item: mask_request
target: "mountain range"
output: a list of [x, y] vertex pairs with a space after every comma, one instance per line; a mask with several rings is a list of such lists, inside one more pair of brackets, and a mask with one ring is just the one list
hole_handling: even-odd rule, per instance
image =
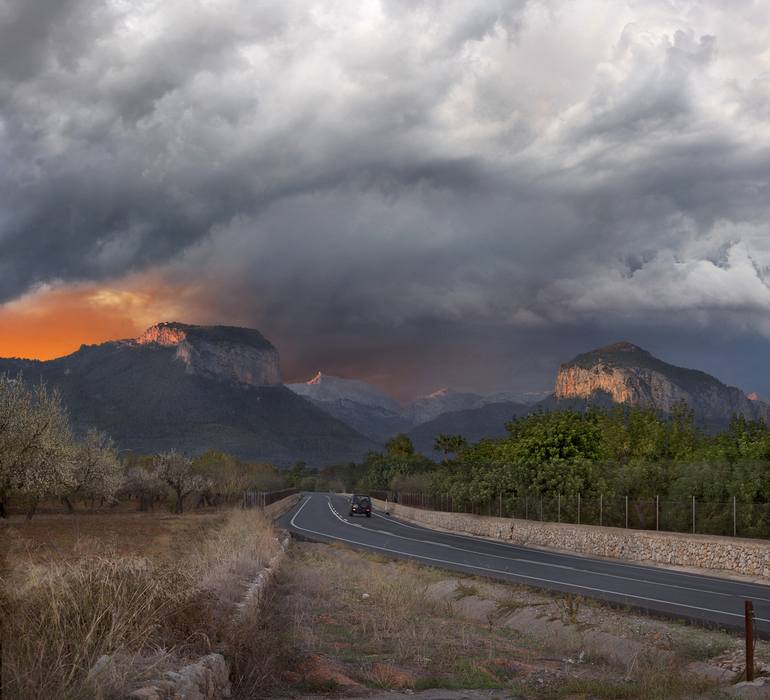
[[255, 329], [221, 326], [195, 326], [173, 322], [157, 324], [136, 338], [83, 346], [71, 355], [48, 361], [0, 358], [0, 373], [21, 373], [26, 380], [57, 387], [78, 431], [93, 425], [108, 433], [121, 449], [149, 453], [174, 448], [193, 454], [212, 449], [227, 451], [242, 458], [285, 466], [300, 459], [313, 466], [360, 460], [367, 451], [379, 449], [395, 433], [407, 432], [418, 450], [431, 456], [434, 439], [439, 434], [461, 434], [470, 441], [505, 435], [505, 422], [533, 411], [584, 406], [588, 404], [646, 406], [669, 412], [677, 402], [686, 401], [703, 429], [718, 430], [735, 414], [752, 419], [770, 419], [770, 405], [701, 371], [672, 366], [632, 343], [620, 342], [582, 354], [559, 366], [553, 394], [499, 392], [489, 395], [441, 389], [402, 406], [383, 391], [363, 381], [319, 373], [308, 382], [283, 385], [278, 350]]
[[378, 445], [285, 387], [281, 382], [278, 351], [257, 330], [219, 326], [204, 327], [164, 322], [149, 329], [138, 338], [82, 347], [72, 355], [48, 361], [0, 359], [0, 372], [23, 374], [24, 379], [58, 388], [77, 432], [93, 425], [108, 433], [121, 449], [149, 453], [175, 448], [193, 455], [211, 448], [226, 451], [248, 460], [267, 461], [284, 467], [300, 459], [312, 465], [354, 460]]

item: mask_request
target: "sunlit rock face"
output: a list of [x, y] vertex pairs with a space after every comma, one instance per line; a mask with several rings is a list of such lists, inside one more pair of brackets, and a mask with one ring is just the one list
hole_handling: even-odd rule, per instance
[[599, 394], [608, 395], [615, 402], [634, 406], [649, 407], [668, 412], [679, 402], [684, 401], [702, 420], [723, 422], [735, 414], [752, 418], [765, 417], [768, 408], [763, 402], [750, 400], [741, 390], [725, 385], [712, 376], [700, 371], [672, 366], [656, 358], [648, 352], [630, 343], [618, 343], [581, 355], [560, 367], [555, 386], [556, 399], [590, 398]]
[[175, 359], [183, 363], [187, 373], [233, 382], [249, 386], [268, 386], [281, 384], [279, 357], [277, 350], [256, 330], [243, 328], [220, 326], [193, 326], [176, 323], [161, 323], [150, 328], [133, 342], [145, 346], [176, 347]]
[[186, 339], [186, 333], [178, 324], [166, 323], [161, 323], [153, 326], [146, 330], [142, 335], [135, 339], [135, 342], [141, 345], [155, 344], [163, 346], [171, 346], [178, 345]]

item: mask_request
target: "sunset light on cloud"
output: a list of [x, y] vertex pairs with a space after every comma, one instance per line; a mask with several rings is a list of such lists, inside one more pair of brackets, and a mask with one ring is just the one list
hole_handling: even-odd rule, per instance
[[280, 347], [289, 378], [312, 377], [318, 370], [378, 378], [408, 396], [451, 383], [470, 390], [545, 389], [553, 382], [553, 367], [586, 348], [628, 337], [672, 359], [697, 363], [733, 383], [751, 385], [770, 348], [770, 158], [770, 12], [767, 3], [610, 0], [496, 2], [371, 0], [331, 3], [314, 0], [108, 3], [86, 0], [13, 2], [0, 29], [0, 353], [50, 357], [96, 340], [131, 335], [162, 319], [256, 327]]
[[174, 290], [145, 275], [133, 278], [115, 286], [87, 284], [44, 286], [0, 307], [0, 356], [36, 359], [51, 359], [71, 353], [82, 344], [93, 344], [110, 340], [134, 337], [158, 320], [177, 317], [184, 312], [174, 303]]

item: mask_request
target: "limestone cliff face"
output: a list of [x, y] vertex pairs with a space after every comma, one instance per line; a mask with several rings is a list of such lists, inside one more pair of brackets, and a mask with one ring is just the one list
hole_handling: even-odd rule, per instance
[[715, 378], [703, 372], [669, 365], [631, 343], [618, 343], [579, 356], [560, 367], [555, 386], [556, 399], [590, 398], [603, 393], [616, 402], [635, 406], [652, 407], [669, 412], [677, 402], [685, 401], [701, 419], [711, 422], [725, 422], [733, 413], [753, 419], [766, 416], [768, 407], [760, 401], [752, 401], [739, 389], [725, 385]]
[[134, 341], [139, 346], [176, 347], [175, 359], [184, 364], [186, 373], [194, 374], [250, 386], [268, 386], [281, 384], [281, 380], [278, 351], [256, 330], [240, 328], [191, 326], [177, 323], [161, 323], [150, 328]]

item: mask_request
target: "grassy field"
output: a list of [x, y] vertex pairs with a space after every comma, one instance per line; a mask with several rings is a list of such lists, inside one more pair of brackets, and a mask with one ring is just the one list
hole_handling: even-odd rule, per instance
[[[175, 516], [164, 513], [138, 513], [61, 516], [43, 515], [29, 522], [17, 517], [0, 524], [2, 567], [0, 577], [4, 689], [11, 698], [59, 698], [116, 697], [165, 671], [213, 650], [227, 654], [236, 672], [246, 666], [249, 649], [241, 643], [240, 626], [247, 621], [231, 613], [262, 564], [277, 551], [278, 543], [272, 527], [259, 512], [232, 510]], [[248, 674], [239, 674], [241, 690], [249, 695]], [[98, 662], [105, 654], [111, 658], [108, 666]]]

